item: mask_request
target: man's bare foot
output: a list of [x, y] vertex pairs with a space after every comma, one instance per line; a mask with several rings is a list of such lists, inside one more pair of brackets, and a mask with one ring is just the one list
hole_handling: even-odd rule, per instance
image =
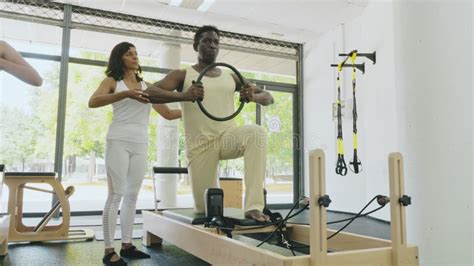
[[262, 222], [266, 222], [270, 221], [270, 217], [259, 210], [251, 210], [245, 212], [245, 217], [247, 218], [256, 220]]

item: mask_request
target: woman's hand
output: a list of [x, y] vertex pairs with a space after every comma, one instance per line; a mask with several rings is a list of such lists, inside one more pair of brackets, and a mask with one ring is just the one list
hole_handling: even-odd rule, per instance
[[148, 98], [149, 95], [142, 90], [140, 89], [133, 89], [135, 90], [131, 90], [123, 91], [123, 92], [126, 96], [127, 97], [138, 101], [142, 103], [149, 103], [150, 101]]

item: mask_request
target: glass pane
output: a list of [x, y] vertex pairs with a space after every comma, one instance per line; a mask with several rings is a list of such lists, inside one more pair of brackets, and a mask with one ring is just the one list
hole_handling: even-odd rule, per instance
[[291, 203], [293, 200], [293, 139], [293, 94], [281, 92], [271, 92], [274, 98], [275, 103], [269, 106], [262, 108], [262, 124], [266, 129], [268, 135], [267, 150], [267, 170], [265, 182], [265, 186], [267, 190], [267, 202], [271, 204], [282, 203]]
[[[56, 138], [59, 77], [60, 62], [26, 58], [25, 60], [39, 73], [43, 80], [42, 87], [32, 87], [4, 71], [0, 71], [0, 163], [5, 165], [5, 172], [54, 172], [54, 158]], [[0, 32], [0, 39], [6, 42], [19, 52], [29, 52], [53, 55], [60, 55], [61, 30], [55, 27], [5, 19], [0, 19], [0, 24], [2, 28]], [[24, 195], [24, 212], [47, 212], [51, 206], [51, 194], [37, 191], [25, 190]], [[2, 210], [7, 212], [8, 190], [5, 185], [1, 202]], [[34, 38], [37, 30], [50, 35], [43, 39]], [[48, 184], [44, 186], [28, 184], [32, 186], [52, 190]]]
[[135, 45], [139, 58], [141, 67], [142, 66], [158, 67], [157, 56], [161, 42], [154, 40], [139, 38], [128, 36], [110, 34], [98, 32], [94, 32], [82, 30], [71, 30], [71, 39], [70, 56], [73, 57], [98, 60], [103, 61], [107, 61], [111, 51], [114, 46], [121, 42], [129, 42]]
[[88, 108], [88, 100], [90, 96], [104, 78], [104, 68], [95, 66], [75, 64], [69, 64], [68, 87], [66, 106], [66, 119], [63, 162], [62, 182], [64, 187], [71, 185], [75, 186], [75, 192], [73, 196], [69, 198], [72, 211], [86, 211], [99, 210], [103, 207], [107, 193], [106, 186], [106, 176], [104, 160], [105, 146], [105, 136], [112, 117], [112, 110], [111, 106], [93, 109]]
[[259, 80], [275, 82], [291, 84], [296, 84], [296, 77], [292, 75], [287, 75], [270, 73], [258, 72], [242, 72], [242, 75], [248, 79]]
[[[220, 47], [217, 62], [224, 62], [233, 66], [244, 76], [249, 79], [265, 80], [269, 81], [296, 84], [297, 65], [295, 60], [268, 56], [263, 54], [245, 53], [247, 52], [229, 50], [222, 47]], [[196, 62], [197, 57], [192, 45], [182, 45], [182, 62]]]
[[[179, 174], [178, 177], [177, 206], [184, 207], [194, 207], [194, 200], [192, 196], [192, 192], [190, 176], [186, 174]], [[185, 146], [185, 140], [184, 125], [181, 119], [179, 125], [178, 132], [179, 132], [178, 155], [179, 163], [178, 161], [179, 167], [187, 167], [187, 162]]]
[[42, 60], [26, 59], [30, 65], [34, 67], [43, 78], [43, 85], [40, 87], [33, 87], [21, 81], [5, 72], [0, 72], [0, 80], [1, 84], [0, 93], [1, 124], [0, 139], [0, 160], [5, 166], [7, 172], [21, 171], [30, 172], [50, 172], [54, 171], [54, 157], [56, 137], [57, 103], [58, 99], [59, 67], [59, 63], [55, 62]]
[[23, 52], [36, 53], [50, 55], [61, 55], [62, 29], [58, 27], [22, 21], [0, 18], [0, 28], [1, 40], [5, 40], [19, 52]]
[[[157, 141], [160, 131], [157, 127], [159, 114], [152, 109], [150, 115], [148, 127], [149, 136], [148, 155], [148, 165], [147, 169], [150, 169], [146, 174], [138, 197], [137, 204], [137, 209], [150, 209], [154, 208], [154, 192], [153, 181], [152, 177], [153, 173], [152, 169], [156, 164], [158, 153], [157, 147], [158, 147]], [[143, 75], [144, 80], [150, 83], [153, 83], [163, 78], [165, 74], [146, 72], [144, 72]], [[140, 60], [142, 64], [146, 61], [141, 56]]]

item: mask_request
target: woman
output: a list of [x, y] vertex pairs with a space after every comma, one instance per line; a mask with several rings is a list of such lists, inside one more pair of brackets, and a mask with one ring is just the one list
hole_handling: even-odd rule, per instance
[[41, 86], [43, 81], [38, 73], [17, 51], [6, 42], [0, 40], [0, 70], [4, 70], [9, 73], [26, 83], [27, 83], [33, 86]]
[[149, 114], [152, 107], [165, 118], [169, 120], [181, 118], [181, 110], [171, 110], [165, 105], [151, 105], [143, 92], [148, 86], [139, 75], [141, 72], [136, 49], [132, 43], [122, 42], [114, 47], [110, 56], [106, 72], [107, 77], [101, 83], [89, 100], [89, 108], [96, 108], [111, 104], [113, 109], [113, 118], [107, 134], [107, 139], [105, 161], [107, 173], [108, 189], [108, 195], [103, 214], [103, 223], [105, 250], [103, 261], [106, 265], [126, 265], [125, 261], [114, 251], [113, 242], [118, 209], [121, 199], [123, 199], [120, 215], [120, 221], [122, 236], [121, 256], [127, 258], [151, 258], [148, 254], [138, 250], [131, 243], [133, 222], [135, 214], [137, 197], [146, 171], [147, 163], [148, 127]]

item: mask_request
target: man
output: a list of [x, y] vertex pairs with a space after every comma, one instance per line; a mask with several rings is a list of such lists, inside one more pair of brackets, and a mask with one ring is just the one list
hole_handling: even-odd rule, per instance
[[[203, 104], [210, 113], [217, 116], [226, 116], [234, 112], [234, 91], [242, 85], [235, 74], [223, 71], [218, 68], [210, 69], [202, 79], [202, 85], [192, 83], [205, 67], [215, 62], [219, 51], [219, 30], [212, 26], [203, 26], [195, 32], [193, 47], [198, 54], [198, 62], [190, 67], [180, 70], [174, 70], [169, 73], [160, 81], [146, 91], [155, 103], [181, 102], [186, 137], [186, 152], [188, 160], [188, 170], [191, 177], [196, 212], [204, 212], [204, 193], [207, 188], [218, 187], [217, 171], [219, 160], [233, 159], [244, 156], [245, 178], [246, 191], [244, 208], [245, 216], [263, 222], [268, 221], [269, 217], [262, 212], [264, 206], [263, 191], [263, 185], [266, 161], [266, 134], [263, 128], [257, 125], [249, 125], [237, 127], [232, 120], [221, 122], [211, 120], [202, 113], [194, 102], [199, 98], [203, 98]], [[253, 102], [263, 105], [273, 104], [273, 98], [270, 93], [264, 91], [245, 80], [239, 95], [249, 102]]]

